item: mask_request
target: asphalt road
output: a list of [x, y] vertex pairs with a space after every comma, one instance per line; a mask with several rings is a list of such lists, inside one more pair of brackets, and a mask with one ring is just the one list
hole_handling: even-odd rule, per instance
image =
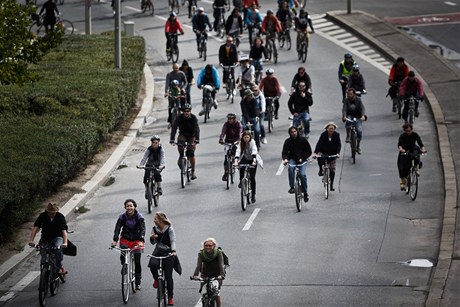
[[[276, 175], [280, 165], [280, 151], [289, 126], [286, 93], [282, 95], [280, 117], [275, 123], [275, 131], [267, 136], [269, 142], [260, 149], [265, 165], [257, 174], [257, 202], [241, 212], [237, 184], [228, 191], [220, 180], [222, 173], [223, 147], [217, 144], [220, 129], [229, 110], [239, 113], [238, 103], [231, 105], [222, 93], [218, 95], [219, 109], [211, 111], [211, 121], [205, 125], [200, 117], [201, 142], [197, 150], [197, 179], [182, 189], [180, 185], [176, 148], [167, 144], [169, 134], [166, 125], [166, 101], [162, 98], [164, 77], [172, 64], [165, 62], [163, 26], [166, 7], [157, 7], [158, 16], [152, 17], [136, 12], [138, 1], [125, 1], [123, 11], [135, 24], [136, 33], [145, 37], [147, 44], [147, 59], [155, 78], [155, 103], [153, 112], [139, 138], [124, 158], [124, 167], [113, 172], [114, 184], [100, 189], [85, 205], [91, 210], [69, 223], [75, 233], [70, 237], [80, 248], [78, 258], [66, 259], [65, 264], [70, 273], [67, 283], [61, 287], [58, 296], [48, 299], [48, 306], [122, 306], [118, 255], [108, 249], [117, 215], [123, 212], [123, 200], [134, 197], [140, 205], [139, 209], [146, 218], [147, 230], [153, 226], [152, 216], [148, 215], [143, 197], [142, 171], [135, 169], [152, 134], [160, 134], [166, 151], [167, 163], [164, 173], [164, 192], [159, 209], [165, 212], [172, 221], [178, 237], [178, 251], [184, 272], [181, 277], [175, 276], [175, 306], [195, 306], [199, 299], [198, 286], [187, 279], [193, 271], [200, 243], [209, 236], [215, 237], [228, 254], [231, 263], [222, 293], [225, 306], [341, 306], [400, 305], [423, 306], [432, 268], [409, 267], [401, 263], [416, 258], [432, 260], [436, 258], [442, 211], [442, 188], [435, 132], [432, 119], [423, 104], [417, 129], [430, 153], [424, 159], [419, 195], [415, 203], [399, 190], [396, 162], [397, 153], [396, 144], [401, 124], [390, 111], [390, 105], [386, 95], [386, 72], [375, 62], [357, 58], [366, 79], [368, 95], [363, 98], [370, 119], [364, 126], [363, 152], [354, 166], [349, 159], [350, 148], [343, 143], [342, 157], [338, 165], [338, 187], [328, 200], [324, 200], [316, 164], [310, 165], [308, 171], [310, 202], [297, 214], [293, 196], [288, 194], [287, 174]], [[311, 112], [313, 118], [310, 141], [314, 147], [326, 121], [338, 122], [342, 140], [345, 132], [340, 120], [340, 89], [336, 79], [337, 66], [346, 49], [319, 33], [313, 36], [306, 67], [313, 81], [314, 103]], [[293, 51], [281, 50], [279, 64], [266, 63], [264, 67], [273, 67], [282, 85], [287, 88], [300, 63]], [[180, 37], [181, 59], [186, 55], [196, 73], [206, 64], [197, 57], [194, 35], [189, 27], [190, 22], [185, 21], [186, 35]], [[132, 297], [130, 304], [150, 305], [156, 297], [151, 287], [152, 279], [146, 267], [147, 260], [144, 256], [143, 290]], [[5, 305], [31, 306], [37, 303], [38, 279], [34, 280]], [[98, 32], [109, 29], [112, 22], [109, 4], [93, 5], [93, 31]], [[2, 293], [40, 265], [36, 257], [25, 264], [12, 278], [0, 286]], [[75, 16], [77, 30], [85, 28], [78, 20], [83, 11], [80, 3], [69, 1], [61, 8], [66, 16]], [[209, 63], [217, 64], [216, 53], [221, 41], [209, 38]], [[192, 94], [195, 115], [199, 110], [200, 92], [195, 88]], [[246, 36], [242, 43], [242, 52], [249, 51]], [[203, 5], [207, 11], [211, 5], [203, 0]]]

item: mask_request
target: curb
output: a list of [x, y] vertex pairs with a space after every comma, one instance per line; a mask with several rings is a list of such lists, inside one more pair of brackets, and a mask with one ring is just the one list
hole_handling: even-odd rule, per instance
[[[440, 155], [443, 168], [445, 200], [444, 203], [444, 212], [441, 233], [439, 250], [437, 263], [431, 276], [431, 282], [427, 299], [424, 305], [430, 307], [441, 306], [443, 296], [453, 257], [455, 233], [457, 204], [457, 191], [455, 167], [452, 154], [452, 149], [445, 120], [443, 111], [439, 102], [427, 83], [420, 74], [418, 74], [423, 83], [427, 102], [431, 109], [435, 122], [438, 138]], [[399, 55], [392, 49], [377, 38], [355, 24], [352, 24], [341, 16], [347, 13], [343, 11], [335, 11], [326, 13], [326, 18], [354, 33], [374, 47], [386, 57], [394, 61]], [[373, 15], [359, 11], [355, 11], [352, 15], [360, 14], [376, 24], [385, 24], [385, 27], [380, 34], [381, 36], [394, 34], [404, 36], [404, 39], [410, 39], [417, 42], [420, 47], [426, 50], [428, 49], [432, 55], [442, 62], [448, 67], [453, 67], [453, 65], [436, 53], [420, 42], [408, 36], [388, 23], [380, 19]], [[454, 74], [459, 74], [455, 69]]]
[[[111, 173], [115, 170], [125, 154], [133, 143], [138, 135], [139, 131], [143, 126], [153, 107], [154, 85], [153, 76], [151, 71], [147, 64], [144, 64], [143, 73], [144, 75], [146, 96], [143, 100], [141, 109], [121, 142], [116, 148], [110, 157], [92, 178], [82, 186], [83, 193], [74, 194], [71, 199], [60, 208], [60, 212], [67, 218], [74, 214], [74, 209], [79, 206], [83, 205], [108, 178]], [[20, 253], [16, 254], [6, 261], [0, 266], [0, 283], [7, 279], [16, 268], [35, 254], [35, 249], [30, 248], [27, 243]]]

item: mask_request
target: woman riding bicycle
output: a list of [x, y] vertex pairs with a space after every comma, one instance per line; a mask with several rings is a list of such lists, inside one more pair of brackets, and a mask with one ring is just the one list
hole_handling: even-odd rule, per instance
[[[256, 196], [256, 179], [255, 181], [257, 166], [257, 155], [258, 151], [256, 143], [252, 138], [250, 131], [243, 131], [242, 138], [237, 148], [234, 165], [244, 164], [248, 164], [254, 166], [250, 170], [250, 177], [251, 183], [252, 197], [251, 202], [254, 203], [256, 202], [255, 194]], [[244, 168], [240, 168], [240, 181], [244, 178]], [[241, 184], [239, 184], [239, 188], [241, 188]]]
[[263, 59], [261, 58], [267, 59], [267, 51], [260, 37], [256, 37], [254, 40], [254, 44], [251, 47], [249, 55], [255, 70], [258, 74], [256, 78], [255, 82], [258, 83], [262, 77], [263, 73]]
[[[333, 191], [335, 190], [333, 186], [335, 176], [336, 166], [336, 159], [339, 158], [341, 147], [340, 135], [336, 131], [337, 125], [333, 122], [329, 122], [324, 127], [325, 131], [321, 134], [314, 151], [314, 155], [317, 159], [319, 167], [318, 175], [323, 177], [323, 167], [327, 161], [330, 169], [330, 190]], [[337, 157], [332, 158], [322, 157], [320, 155], [330, 156], [337, 155]]]
[[[124, 203], [125, 212], [119, 216], [115, 228], [113, 238], [112, 246], [116, 246], [119, 238], [120, 240], [119, 244], [120, 248], [127, 248], [131, 249], [144, 246], [145, 226], [145, 222], [143, 216], [136, 210], [137, 204], [133, 199], [127, 199]], [[141, 256], [142, 250], [136, 250], [131, 253], [133, 253], [135, 264], [135, 280], [136, 290], [140, 290], [141, 279], [142, 275]], [[122, 266], [125, 262], [125, 255], [121, 254], [120, 259]], [[121, 270], [126, 270], [124, 266]], [[124, 271], [121, 272], [124, 274]]]
[[426, 152], [424, 145], [419, 135], [415, 132], [413, 132], [413, 127], [410, 123], [405, 123], [402, 127], [404, 132], [400, 136], [398, 142], [398, 148], [399, 150], [397, 166], [398, 165], [399, 176], [401, 180], [400, 187], [403, 192], [405, 189], [405, 179], [409, 174], [413, 159], [415, 160], [415, 164], [417, 168], [421, 168], [422, 164], [419, 160], [420, 153]]
[[[219, 144], [233, 144], [241, 140], [242, 132], [242, 126], [240, 122], [236, 118], [236, 113], [227, 113], [227, 122], [223, 125], [221, 133], [219, 139]], [[222, 181], [227, 181], [228, 171], [227, 166], [226, 168], [227, 162], [227, 155], [225, 155], [224, 164], [224, 174], [222, 177]], [[232, 145], [230, 149], [235, 155], [236, 149], [236, 145]]]
[[[219, 289], [221, 289], [222, 284], [225, 277], [224, 262], [224, 258], [222, 253], [217, 247], [217, 241], [213, 238], [208, 238], [202, 243], [202, 247], [198, 253], [197, 264], [193, 276], [194, 280], [199, 280], [199, 278], [216, 278], [219, 283]], [[218, 307], [222, 306], [221, 298], [219, 293], [216, 298], [216, 302]]]
[[[151, 137], [151, 145], [145, 150], [144, 155], [142, 159], [139, 163], [139, 168], [146, 166], [147, 167], [152, 167], [161, 168], [165, 166], [165, 159], [164, 161], [165, 152], [163, 148], [160, 144], [160, 138], [157, 134]], [[160, 171], [154, 171], [154, 175], [155, 183], [157, 187], [157, 191], [159, 195], [162, 195], [162, 179]], [[150, 169], [146, 169], [144, 175], [143, 182], [145, 186], [145, 198], [148, 199], [147, 194], [147, 181], [149, 180], [151, 171]]]
[[[170, 253], [174, 256], [163, 259], [163, 265], [166, 284], [168, 295], [168, 306], [173, 306], [174, 283], [172, 275], [174, 266], [174, 259], [173, 259], [176, 255], [176, 237], [175, 232], [170, 221], [163, 212], [157, 212], [154, 216], [154, 225], [151, 232], [150, 241], [153, 244], [160, 242], [166, 245], [170, 248]], [[158, 288], [158, 263], [151, 261], [149, 264], [152, 275], [154, 279], [153, 288]]]

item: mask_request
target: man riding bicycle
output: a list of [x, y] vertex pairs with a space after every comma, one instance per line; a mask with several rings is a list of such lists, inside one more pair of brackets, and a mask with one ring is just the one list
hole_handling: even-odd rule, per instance
[[409, 175], [410, 169], [412, 165], [412, 160], [415, 160], [415, 164], [417, 168], [417, 170], [422, 167], [422, 162], [420, 162], [419, 157], [420, 153], [426, 152], [424, 145], [419, 135], [415, 132], [413, 132], [413, 127], [410, 123], [406, 123], [402, 126], [404, 133], [400, 135], [398, 142], [399, 155], [398, 156], [398, 166], [399, 176], [401, 180], [400, 186], [401, 190], [405, 190], [405, 178]]
[[422, 83], [419, 79], [415, 77], [414, 71], [409, 71], [408, 75], [402, 82], [399, 89], [400, 99], [404, 100], [404, 107], [402, 117], [407, 123], [408, 112], [409, 110], [409, 102], [408, 98], [412, 96], [416, 98], [415, 103], [415, 116], [418, 117], [419, 115], [418, 107], [419, 105], [419, 101], [423, 100], [424, 92]]
[[[205, 85], [210, 85], [214, 88], [211, 93], [213, 101], [213, 105], [216, 110], [218, 105], [216, 98], [215, 99], [216, 93], [220, 87], [220, 80], [218, 72], [216, 68], [212, 64], [207, 64], [201, 71], [198, 76], [197, 81], [197, 87], [202, 90]], [[203, 109], [199, 112], [199, 116], [202, 116], [205, 112], [204, 98], [202, 104]], [[205, 97], [205, 93], [203, 90], [203, 98]]]
[[[180, 93], [185, 93], [187, 85], [187, 78], [184, 72], [179, 70], [179, 66], [176, 62], [172, 66], [172, 71], [166, 75], [165, 86], [165, 92], [164, 97], [169, 97], [168, 112], [168, 122], [171, 126], [171, 111], [174, 106], [172, 104], [172, 100], [170, 96], [170, 87], [176, 87], [176, 91], [180, 89]], [[183, 101], [181, 101], [182, 107], [183, 105]], [[176, 80], [178, 82], [172, 82]]]
[[365, 108], [360, 98], [356, 94], [355, 89], [349, 88], [347, 91], [347, 98], [343, 101], [342, 116], [342, 120], [345, 124], [347, 136], [346, 137], [346, 143], [350, 143], [351, 122], [346, 120], [356, 118], [357, 144], [356, 153], [361, 154], [360, 144], [362, 137], [362, 121], [366, 119], [365, 112]]
[[193, 30], [196, 35], [197, 49], [199, 52], [200, 50], [200, 39], [201, 35], [204, 35], [205, 40], [207, 41], [208, 36], [206, 30], [206, 26], [208, 26], [210, 31], [212, 30], [212, 26], [209, 19], [208, 15], [205, 13], [203, 7], [199, 7], [201, 8], [198, 8], [198, 12], [193, 16], [192, 21]]
[[260, 133], [259, 108], [258, 103], [253, 96], [253, 92], [249, 89], [245, 89], [243, 94], [243, 98], [240, 104], [242, 113], [242, 122], [243, 126], [249, 130], [248, 123], [252, 124], [254, 134], [253, 138], [258, 150], [260, 147]]
[[314, 29], [312, 23], [312, 21], [307, 11], [303, 8], [301, 9], [300, 10], [299, 15], [295, 17], [295, 29], [297, 33], [297, 37], [296, 41], [297, 51], [299, 51], [301, 41], [300, 40], [300, 34], [303, 33], [307, 48], [309, 47], [309, 40], [308, 25], [309, 25], [311, 29], [311, 33], [314, 33]]
[[225, 30], [226, 30], [226, 34], [235, 38], [242, 34], [243, 32], [243, 18], [242, 18], [239, 10], [235, 7], [232, 12], [228, 17], [226, 21]]
[[349, 88], [354, 88], [355, 90], [360, 92], [364, 94], [366, 93], [365, 85], [365, 81], [363, 76], [360, 72], [360, 68], [358, 64], [353, 65], [353, 71], [351, 75], [349, 76], [347, 86]]
[[241, 72], [236, 83], [240, 84], [239, 85], [238, 87], [241, 91], [241, 97], [243, 97], [244, 91], [244, 89], [249, 88], [254, 84], [255, 78], [255, 70], [254, 65], [250, 64], [250, 60], [248, 56], [247, 55], [243, 55], [240, 59], [240, 70]]
[[[227, 113], [227, 120], [224, 124], [219, 138], [219, 144], [233, 144], [230, 149], [234, 155], [236, 151], [236, 144], [241, 138], [243, 130], [241, 123], [236, 119], [236, 113]], [[228, 171], [226, 166], [228, 161], [227, 160], [227, 155], [225, 155], [224, 164], [224, 174], [222, 177], [222, 181], [227, 181]]]
[[200, 131], [197, 118], [194, 114], [191, 114], [192, 104], [186, 104], [183, 109], [183, 113], [179, 115], [175, 122], [172, 125], [171, 129], [170, 144], [175, 146], [175, 141], [174, 141], [177, 129], [179, 129], [179, 133], [177, 139], [179, 156], [178, 165], [179, 165], [180, 160], [184, 155], [184, 146], [180, 144], [189, 143], [186, 149], [186, 153], [189, 158], [191, 165], [192, 172], [191, 179], [193, 180], [197, 178], [195, 172], [195, 167], [196, 161], [195, 154], [196, 144], [199, 144]]
[[295, 171], [296, 165], [302, 164], [298, 166], [301, 180], [302, 190], [304, 197], [304, 202], [308, 202], [309, 198], [308, 194], [307, 183], [306, 167], [307, 163], [305, 163], [312, 153], [311, 147], [307, 139], [299, 136], [298, 133], [298, 129], [295, 125], [288, 128], [289, 137], [285, 141], [283, 146], [282, 153], [283, 164], [288, 165], [289, 163], [288, 174], [289, 184], [290, 188], [288, 193], [292, 194], [296, 191], [294, 189], [295, 175]]
[[56, 4], [52, 0], [48, 0], [48, 1], [44, 3], [39, 13], [40, 16], [45, 11], [44, 19], [43, 23], [45, 27], [45, 31], [48, 32], [49, 30], [53, 31], [57, 20], [56, 15], [59, 15], [60, 13], [58, 9]]
[[[389, 74], [388, 83], [390, 86], [390, 90], [389, 88], [388, 93], [393, 100], [394, 101], [397, 97], [400, 83], [407, 77], [409, 72], [409, 68], [407, 64], [405, 64], [405, 62], [404, 58], [400, 57], [398, 57], [395, 64], [393, 64]], [[393, 105], [392, 111], [396, 113], [396, 105], [394, 102]]]
[[292, 15], [291, 11], [288, 6], [288, 3], [285, 1], [283, 1], [279, 7], [278, 12], [277, 10], [276, 16], [280, 22], [283, 30], [285, 29], [289, 29], [292, 21]]
[[[318, 175], [323, 177], [323, 167], [328, 161], [330, 172], [330, 190], [333, 191], [335, 190], [333, 185], [335, 176], [336, 168], [336, 159], [339, 158], [341, 147], [340, 135], [336, 131], [337, 125], [333, 122], [329, 122], [324, 127], [325, 131], [321, 134], [316, 145], [313, 156], [317, 158], [319, 169]], [[322, 157], [322, 155], [328, 156], [332, 156], [337, 155], [333, 158]]]
[[225, 8], [227, 5], [227, 1], [229, 0], [214, 0], [213, 5], [212, 3], [213, 11], [214, 22], [213, 25], [214, 29], [217, 33], [218, 29], [218, 25], [220, 17], [225, 14]]
[[290, 111], [293, 116], [293, 126], [298, 128], [300, 123], [303, 122], [304, 131], [304, 135], [307, 139], [310, 131], [310, 123], [311, 119], [309, 111], [309, 107], [313, 105], [312, 95], [307, 91], [305, 82], [300, 81], [297, 86], [296, 90], [290, 97], [288, 103], [288, 107]]
[[278, 119], [278, 113], [280, 104], [279, 103], [279, 99], [281, 95], [281, 90], [279, 82], [277, 78], [273, 75], [274, 73], [274, 69], [270, 68], [269, 67], [266, 71], [266, 77], [264, 77], [261, 81], [259, 85], [259, 89], [261, 90], [266, 98], [268, 98], [279, 97], [273, 101], [274, 105], [274, 113], [275, 119]]
[[249, 40], [250, 46], [253, 42], [253, 36], [252, 38], [253, 32], [253, 28], [257, 28], [260, 32], [261, 28], [261, 24], [263, 20], [257, 8], [256, 4], [252, 4], [250, 11], [249, 9], [245, 18], [245, 23], [247, 27], [249, 36]]
[[[233, 42], [233, 38], [229, 35], [226, 40], [226, 43], [220, 46], [219, 51], [219, 61], [220, 65], [227, 66], [235, 66], [238, 62], [238, 51], [236, 46]], [[227, 82], [228, 76], [230, 73], [233, 78], [233, 82], [235, 83], [234, 68], [229, 70], [223, 69], [223, 81], [224, 87]], [[235, 84], [232, 85], [235, 87]]]
[[[138, 168], [147, 167], [154, 167], [158, 169], [164, 168], [165, 164], [164, 155], [165, 157], [165, 152], [163, 148], [160, 144], [160, 138], [157, 134], [151, 137], [151, 145], [145, 150], [144, 155], [139, 163]], [[161, 172], [154, 170], [154, 177], [157, 188], [158, 194], [162, 195], [162, 181]], [[143, 182], [145, 186], [145, 197], [147, 200], [147, 181], [149, 180], [151, 171], [150, 169], [146, 169], [144, 175]]]
[[295, 91], [300, 81], [304, 81], [306, 85], [307, 91], [307, 92], [311, 93], [312, 91], [312, 84], [311, 79], [304, 66], [298, 67], [298, 71], [294, 76], [291, 83], [291, 94]]

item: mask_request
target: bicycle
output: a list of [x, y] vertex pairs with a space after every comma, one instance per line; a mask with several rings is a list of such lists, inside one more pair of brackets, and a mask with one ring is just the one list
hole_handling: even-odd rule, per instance
[[278, 100], [279, 98], [279, 96], [274, 96], [276, 97], [266, 97], [266, 116], [265, 118], [268, 122], [268, 130], [270, 134], [275, 126], [273, 125], [275, 117], [274, 112], [274, 102]]
[[235, 167], [240, 168], [244, 168], [244, 175], [242, 179], [240, 181], [239, 188], [240, 186], [241, 203], [242, 211], [246, 211], [247, 204], [251, 203], [252, 194], [251, 183], [250, 169], [255, 168], [255, 166], [251, 164], [240, 164], [235, 166]]
[[273, 56], [273, 60], [274, 64], [276, 64], [278, 60], [278, 54], [276, 46], [275, 39], [276, 34], [274, 33], [270, 34], [267, 34], [266, 37], [266, 43], [267, 55], [269, 62]]
[[202, 103], [204, 112], [204, 122], [205, 124], [210, 117], [210, 112], [214, 103], [212, 95], [213, 90], [214, 92], [214, 88], [212, 85], [208, 84], [202, 87], [203, 93]]
[[[189, 276], [191, 280], [199, 281], [201, 283], [199, 291], [202, 295], [201, 299], [202, 305], [204, 307], [212, 307], [217, 306], [216, 303], [216, 299], [220, 292], [218, 279], [214, 277], [212, 278], [205, 278], [199, 277], [199, 279], [194, 279], [193, 276]], [[205, 285], [206, 292], [202, 293], [202, 289]]]
[[176, 33], [168, 33], [168, 34], [170, 41], [170, 47], [169, 51], [167, 48], [166, 53], [167, 57], [167, 61], [171, 60], [174, 64], [175, 63], [177, 62], [179, 57], [178, 38], [178, 34]]
[[306, 35], [306, 33], [302, 31], [298, 32], [298, 40], [300, 40], [300, 46], [298, 46], [298, 51], [297, 49], [298, 55], [298, 59], [302, 61], [303, 64], [306, 61], [308, 52], [308, 46], [307, 42], [309, 38], [308, 37], [308, 31]]
[[[193, 17], [195, 14], [197, 7], [197, 0], [189, 0], [187, 1], [188, 5], [188, 17], [189, 19]], [[182, 4], [184, 7], [185, 3], [185, 0], [182, 0]]]
[[40, 306], [45, 306], [46, 302], [46, 298], [49, 291], [52, 296], [57, 294], [60, 282], [65, 283], [65, 274], [60, 272], [56, 265], [56, 258], [55, 251], [61, 248], [60, 247], [52, 246], [46, 246], [39, 244], [31, 247], [35, 247], [37, 251], [44, 250], [46, 251], [46, 255], [43, 263], [40, 264], [39, 294], [39, 300]]
[[152, 0], [142, 0], [141, 3], [141, 7], [142, 13], [144, 13], [148, 10], [150, 11], [150, 15], [154, 15], [154, 6]]
[[300, 167], [304, 166], [305, 164], [311, 162], [308, 160], [300, 164], [288, 164], [290, 168], [291, 167], [295, 167], [295, 174], [294, 191], [296, 206], [298, 212], [301, 212], [302, 206], [302, 198], [304, 198], [302, 187], [301, 179], [300, 174], [300, 170], [299, 172]]
[[235, 171], [233, 165], [235, 158], [235, 150], [233, 150], [233, 147], [236, 146], [237, 142], [233, 143], [223, 143], [224, 147], [224, 151], [226, 156], [226, 163], [225, 167], [227, 175], [226, 186], [227, 190], [229, 189], [230, 185], [234, 183], [234, 175]]
[[283, 29], [279, 36], [278, 37], [280, 48], [284, 48], [284, 44], [286, 44], [287, 51], [291, 49], [291, 44], [290, 27], [290, 23], [288, 22], [286, 22], [282, 24]]
[[167, 305], [167, 300], [168, 296], [165, 277], [164, 273], [163, 264], [163, 259], [169, 258], [169, 257], [173, 256], [170, 252], [169, 254], [165, 256], [161, 256], [147, 255], [148, 258], [154, 258], [159, 260], [159, 264], [157, 269], [158, 275], [158, 280], [157, 297], [158, 307], [166, 307]]
[[415, 115], [416, 102], [417, 98], [413, 96], [411, 96], [404, 101], [405, 108], [408, 107], [408, 111], [407, 120], [408, 123], [413, 124], [415, 121], [416, 113]]
[[159, 203], [159, 198], [160, 194], [158, 193], [156, 184], [154, 176], [155, 172], [161, 173], [161, 171], [165, 168], [163, 167], [159, 168], [155, 167], [151, 167], [145, 166], [143, 167], [137, 167], [140, 169], [148, 170], [150, 171], [149, 176], [147, 179], [147, 185], [145, 193], [146, 197], [147, 197], [148, 211], [149, 215], [152, 211], [152, 205], [153, 203], [155, 207], [158, 207]]
[[402, 82], [395, 82], [393, 86], [391, 86], [388, 92], [387, 96], [391, 94], [389, 93], [394, 90], [395, 96], [393, 99], [392, 97], [392, 112], [397, 112], [398, 118], [399, 119], [401, 119], [402, 113], [402, 102], [400, 98], [399, 92], [400, 84]]
[[330, 165], [331, 159], [336, 158], [338, 157], [337, 153], [336, 155], [322, 155], [318, 156], [318, 159], [325, 159], [325, 163], [322, 167], [322, 172], [323, 174], [322, 181], [324, 188], [324, 193], [325, 199], [328, 199], [329, 194], [331, 186], [330, 169]]
[[201, 31], [196, 30], [199, 36], [198, 42], [199, 40], [198, 47], [199, 58], [203, 58], [204, 61], [206, 61], [207, 53], [207, 40], [205, 35], [206, 31], [207, 30]]
[[220, 15], [218, 21], [217, 26], [215, 30], [217, 31], [217, 36], [221, 38], [223, 38], [225, 35], [226, 30], [225, 27], [225, 22], [226, 24], [225, 17], [225, 13], [226, 7], [222, 6], [223, 7], [216, 7], [214, 8], [220, 10]]
[[249, 35], [250, 39], [249, 42], [251, 47], [254, 43], [254, 40], [255, 38], [260, 36], [260, 24], [258, 23], [252, 23], [248, 25], [248, 30], [250, 31]]
[[[305, 137], [307, 140], [309, 137], [309, 133], [306, 133], [304, 124], [303, 120], [300, 120], [297, 126], [298, 134], [298, 136], [303, 137]], [[287, 118], [291, 121], [291, 125], [292, 127], [295, 119], [296, 121], [299, 115], [295, 116], [293, 115]], [[308, 120], [311, 121], [311, 118]]]
[[352, 162], [354, 165], [356, 160], [357, 146], [357, 137], [356, 124], [358, 121], [358, 119], [356, 118], [350, 119], [352, 118], [346, 118], [346, 122], [347, 121], [351, 123], [350, 132], [350, 142], [351, 152]]
[[180, 113], [181, 107], [181, 99], [185, 98], [185, 96], [183, 95], [174, 96], [169, 93], [168, 96], [171, 99], [170, 104], [171, 106], [172, 104], [171, 115], [171, 120], [170, 124], [172, 125], [176, 120]]
[[[143, 250], [145, 246], [139, 246], [131, 249], [129, 248], [122, 248], [118, 246], [112, 246], [108, 249], [114, 250], [120, 253], [124, 258], [126, 262], [122, 265], [121, 276], [121, 285], [123, 302], [126, 304], [128, 303], [130, 292], [130, 287], [133, 294], [136, 292], [135, 277], [134, 269], [135, 261], [132, 252], [139, 250]], [[129, 257], [126, 255], [129, 254]]]
[[[74, 31], [74, 28], [73, 23], [67, 20], [63, 19], [62, 18], [61, 16], [57, 16], [56, 20], [55, 29], [61, 31], [66, 35], [72, 35]], [[33, 33], [37, 36], [42, 37], [46, 34], [46, 30], [44, 24], [44, 17], [40, 15], [32, 24], [29, 28], [29, 32]]]
[[[179, 158], [178, 164], [180, 168], [181, 174], [181, 187], [185, 189], [185, 181], [190, 182], [192, 170], [191, 165], [187, 151], [186, 149], [183, 156]], [[188, 147], [192, 145], [187, 142], [183, 142], [177, 143], [178, 142], [174, 143], [178, 146], [187, 148]]]
[[178, 16], [180, 8], [179, 3], [179, 1], [177, 0], [168, 0], [169, 10], [171, 12], [175, 12]]
[[228, 76], [225, 85], [226, 83], [227, 100], [230, 99], [232, 104], [234, 101], [234, 97], [233, 93], [235, 89], [234, 69], [240, 64], [238, 63], [234, 64], [236, 65], [227, 66], [221, 65], [224, 71], [227, 75]]
[[[416, 199], [418, 190], [418, 177], [420, 176], [419, 171], [421, 167], [422, 163], [420, 160], [421, 156], [426, 154], [426, 152], [425, 152], [417, 154], [413, 157], [412, 158], [410, 171], [407, 177], [406, 178], [406, 182], [405, 191], [407, 195], [408, 193], [413, 202]], [[401, 154], [404, 155], [411, 155], [412, 157], [412, 154], [408, 152], [405, 152]], [[417, 159], [419, 162], [418, 164], [414, 164]]]

